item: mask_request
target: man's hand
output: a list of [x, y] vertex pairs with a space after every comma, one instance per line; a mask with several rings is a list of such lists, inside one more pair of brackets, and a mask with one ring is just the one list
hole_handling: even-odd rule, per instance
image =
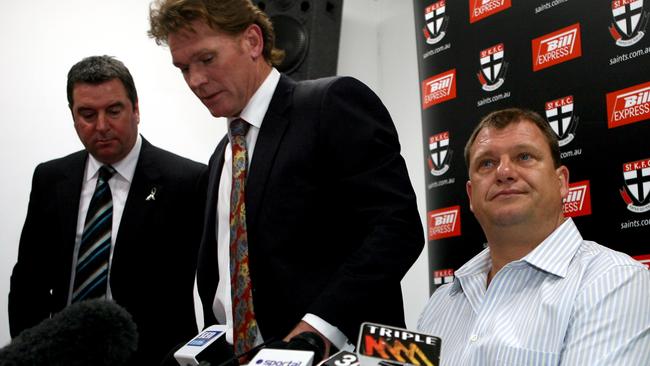
[[297, 335], [304, 332], [312, 332], [318, 334], [322, 338], [325, 345], [324, 355], [323, 356], [323, 360], [329, 357], [330, 348], [332, 343], [324, 336], [314, 328], [305, 321], [300, 321], [296, 327], [284, 338], [284, 341], [287, 342], [292, 338]]

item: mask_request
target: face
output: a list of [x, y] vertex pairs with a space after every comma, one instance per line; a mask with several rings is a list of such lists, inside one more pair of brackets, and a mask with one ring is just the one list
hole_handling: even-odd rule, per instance
[[215, 117], [231, 117], [238, 116], [253, 95], [258, 86], [255, 82], [255, 71], [261, 55], [262, 47], [261, 31], [257, 25], [252, 25], [240, 35], [234, 36], [215, 31], [202, 21], [194, 21], [191, 25], [195, 32], [183, 30], [170, 34], [167, 41], [171, 52], [174, 65], [180, 69], [187, 84], [194, 93]]
[[559, 220], [562, 216], [562, 200], [568, 192], [568, 171], [565, 166], [555, 169], [549, 146], [542, 133], [536, 125], [528, 121], [522, 121], [508, 126], [503, 129], [485, 128], [478, 135], [470, 150], [470, 163], [469, 180], [466, 187], [470, 202], [470, 208], [484, 229], [497, 226], [508, 226], [520, 224], [538, 225], [547, 220]]
[[87, 151], [99, 161], [105, 164], [112, 164], [121, 160], [130, 152], [136, 140], [138, 131], [139, 115], [138, 105], [133, 106], [122, 83], [118, 78], [99, 84], [78, 83], [73, 86], [73, 101], [72, 112], [75, 128], [80, 139]]

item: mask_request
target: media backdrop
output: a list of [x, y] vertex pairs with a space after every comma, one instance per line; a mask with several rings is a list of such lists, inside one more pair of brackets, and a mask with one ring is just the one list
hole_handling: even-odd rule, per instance
[[585, 238], [627, 253], [646, 264], [650, 261], [650, 37], [647, 33], [650, 6], [642, 0], [414, 0], [421, 96], [423, 142], [426, 165], [427, 211], [431, 291], [441, 284], [453, 280], [453, 272], [483, 248], [485, 239], [479, 226], [469, 209], [465, 188], [467, 172], [463, 156], [463, 148], [473, 128], [483, 116], [494, 110], [515, 106], [531, 109], [543, 115], [559, 137], [563, 162], [570, 170], [570, 191], [564, 205], [565, 215], [573, 217]]

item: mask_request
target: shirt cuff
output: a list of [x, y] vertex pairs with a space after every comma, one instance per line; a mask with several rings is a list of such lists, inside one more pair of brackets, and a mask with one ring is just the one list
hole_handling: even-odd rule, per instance
[[304, 321], [314, 328], [319, 332], [326, 338], [336, 347], [340, 350], [350, 351], [354, 350], [354, 345], [350, 344], [347, 338], [337, 327], [333, 326], [321, 318], [311, 313], [307, 313], [302, 319]]

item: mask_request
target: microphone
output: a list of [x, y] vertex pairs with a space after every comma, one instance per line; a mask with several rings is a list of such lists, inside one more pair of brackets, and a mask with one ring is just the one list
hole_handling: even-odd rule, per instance
[[174, 357], [180, 366], [215, 365], [227, 365], [238, 366], [237, 360], [234, 356], [233, 346], [227, 343], [225, 335], [227, 326], [223, 325], [213, 325], [205, 329], [191, 340], [174, 352]]
[[361, 325], [360, 334], [357, 347], [360, 362], [364, 365], [420, 365], [439, 366], [440, 358], [441, 339], [438, 337], [394, 327], [366, 322]]
[[249, 364], [257, 366], [273, 366], [277, 365], [294, 366], [311, 366], [319, 363], [323, 358], [325, 351], [325, 345], [323, 339], [317, 334], [313, 332], [303, 332], [291, 338], [288, 342], [279, 341], [268, 345], [254, 356]]
[[6, 365], [19, 365], [78, 366], [87, 365], [112, 366], [126, 365], [136, 350], [138, 337], [136, 327], [130, 314], [115, 302], [101, 299], [95, 299], [72, 304], [50, 318], [29, 329], [25, 329], [6, 346], [0, 350], [0, 359]]

